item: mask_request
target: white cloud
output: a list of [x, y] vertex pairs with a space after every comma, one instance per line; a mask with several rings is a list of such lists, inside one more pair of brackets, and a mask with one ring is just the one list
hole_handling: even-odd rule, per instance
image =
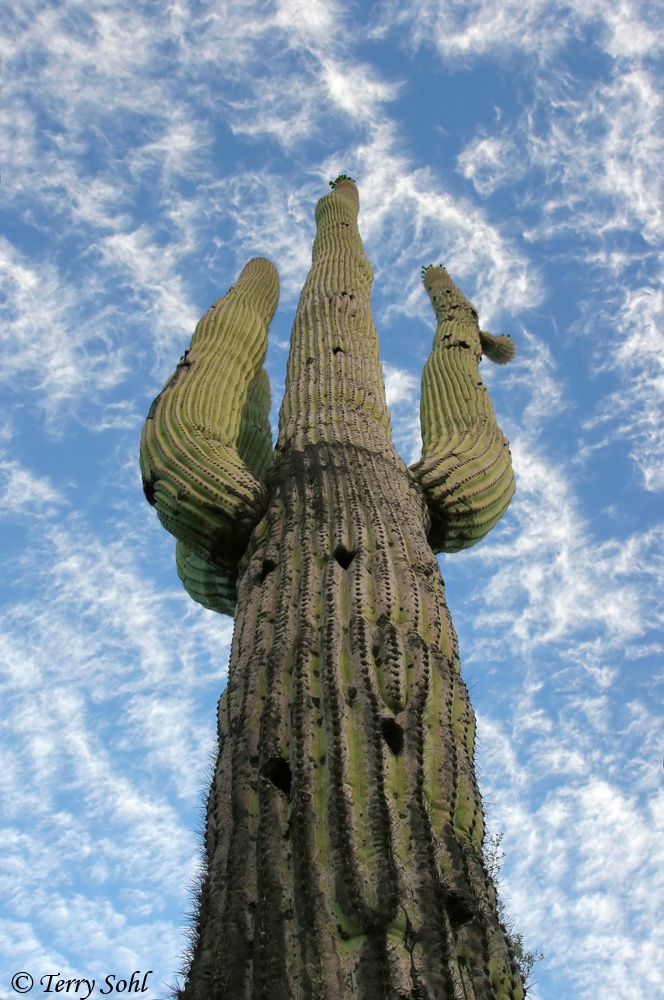
[[52, 485], [48, 478], [36, 476], [17, 461], [0, 459], [0, 510], [10, 515], [27, 513], [37, 517], [51, 517], [60, 506], [67, 501]]
[[480, 135], [468, 144], [458, 158], [458, 166], [461, 174], [472, 182], [477, 192], [483, 197], [493, 194], [498, 189], [506, 184], [513, 185], [521, 179], [526, 171], [526, 166], [512, 138], [508, 135], [494, 136], [484, 136]]
[[485, 0], [476, 0], [470, 3], [459, 3], [454, 0], [435, 0], [425, 6], [399, 3], [388, 0], [381, 5], [383, 13], [375, 30], [376, 35], [384, 34], [396, 25], [405, 25], [409, 32], [410, 43], [415, 48], [427, 44], [434, 45], [443, 59], [467, 64], [488, 52], [499, 53], [518, 47], [526, 52], [536, 51], [540, 59], [547, 60], [570, 32], [569, 19], [549, 0], [530, 0], [524, 3], [508, 0], [498, 6]]
[[[659, 247], [664, 223], [664, 188], [660, 166], [664, 152], [661, 94], [650, 55], [664, 44], [664, 24], [645, 17], [646, 8], [637, 3], [589, 7], [587, 17], [604, 22], [604, 72], [593, 78], [543, 68], [538, 75], [534, 97], [516, 122], [501, 123], [494, 135], [482, 130], [465, 148], [458, 159], [458, 169], [484, 198], [503, 188], [516, 190], [526, 172], [542, 171], [546, 179], [547, 198], [517, 195], [519, 215], [534, 219], [524, 233], [535, 245], [570, 239], [564, 254], [572, 269], [586, 262], [589, 288], [581, 291], [581, 317], [574, 331], [583, 331], [596, 355], [595, 374], [611, 372], [617, 382], [583, 424], [591, 439], [583, 448], [583, 456], [620, 439], [627, 441], [631, 456], [640, 470], [647, 491], [664, 489], [662, 425], [664, 421], [664, 378], [661, 319], [663, 302]], [[599, 440], [593, 432], [599, 429], [603, 435]]]
[[[131, 297], [138, 299], [137, 305], [144, 321], [149, 316], [150, 327], [155, 331], [155, 347], [162, 363], [164, 352], [172, 355], [174, 342], [187, 342], [195, 327], [198, 317], [192, 307], [177, 266], [184, 253], [191, 248], [185, 245], [161, 246], [149, 226], [142, 225], [131, 232], [117, 233], [102, 239], [98, 245], [103, 261], [110, 271], [120, 276]], [[174, 367], [172, 357], [168, 367]]]
[[[113, 984], [124, 978], [127, 982], [135, 970], [141, 970], [142, 975], [154, 967], [158, 969], [171, 967], [181, 947], [180, 931], [166, 921], [155, 920], [149, 925], [137, 919], [129, 919], [103, 896], [92, 898], [76, 892], [68, 894], [42, 890], [35, 893], [35, 900], [41, 918], [37, 931], [34, 924], [36, 913], [30, 912], [33, 922], [7, 921], [0, 922], [0, 952], [5, 958], [7, 970], [29, 968], [36, 981], [57, 971], [60, 979], [75, 978], [96, 978], [95, 996], [101, 988], [107, 989], [106, 974], [117, 976]], [[145, 1000], [154, 1000], [167, 994], [167, 985], [153, 972], [146, 979]], [[68, 953], [81, 956], [75, 964], [67, 957]], [[41, 988], [46, 989], [48, 980], [44, 979]], [[55, 978], [50, 989], [55, 989]]]
[[515, 188], [527, 172], [542, 171], [546, 178], [546, 197], [535, 202], [520, 196], [522, 207], [533, 211], [537, 221], [526, 229], [526, 238], [532, 241], [547, 240], [565, 233], [588, 242], [587, 253], [596, 254], [597, 242], [612, 234], [635, 229], [650, 243], [657, 243], [662, 230], [664, 185], [658, 168], [664, 149], [664, 131], [661, 126], [662, 100], [652, 71], [646, 67], [626, 67], [618, 62], [609, 79], [589, 82], [551, 71], [540, 75], [532, 104], [524, 109], [518, 121], [502, 124], [496, 136], [483, 131], [469, 142], [458, 158], [458, 170], [484, 198], [504, 187]]
[[344, 26], [345, 8], [334, 0], [313, 0], [305, 5], [297, 0], [277, 0], [274, 24], [290, 36], [296, 35], [298, 46], [304, 48], [314, 46], [323, 47], [342, 32]]
[[[420, 266], [432, 263], [443, 263], [478, 308], [483, 322], [489, 323], [499, 315], [536, 307], [543, 295], [539, 275], [513, 242], [475, 205], [446, 191], [429, 168], [415, 168], [398, 149], [394, 127], [387, 122], [372, 127], [366, 141], [348, 153], [349, 168], [362, 177], [360, 226], [366, 248], [378, 247], [378, 256], [369, 249], [381, 283], [381, 293], [389, 297], [392, 306], [382, 314], [385, 319], [402, 311], [410, 316], [416, 310], [429, 326], [432, 316], [420, 283]], [[328, 174], [339, 161], [339, 153], [325, 162]], [[412, 277], [404, 289], [403, 275], [407, 268]], [[475, 281], [475, 290], [466, 287], [469, 281]]]
[[[494, 819], [505, 833], [506, 881], [503, 890], [509, 913], [516, 919], [517, 929], [524, 931], [527, 945], [544, 950], [546, 967], [568, 970], [565, 976], [574, 995], [589, 1000], [600, 996], [618, 1000], [632, 998], [635, 975], [645, 996], [658, 996], [664, 987], [661, 964], [654, 959], [664, 945], [659, 914], [664, 894], [661, 873], [664, 860], [664, 829], [660, 794], [645, 802], [597, 774], [553, 787], [538, 810], [526, 806], [520, 789], [512, 784], [503, 789]], [[485, 732], [485, 738], [493, 753], [493, 735]]]
[[389, 407], [399, 404], [412, 404], [419, 391], [419, 380], [408, 371], [383, 364], [383, 370], [387, 405]]
[[[81, 517], [73, 515], [56, 527], [38, 523], [23, 559], [9, 566], [15, 603], [6, 610], [0, 660], [0, 684], [7, 715], [0, 773], [0, 797], [5, 824], [1, 837], [0, 884], [10, 915], [31, 925], [33, 934], [0, 935], [5, 962], [33, 958], [36, 967], [51, 957], [64, 969], [78, 963], [78, 972], [115, 963], [119, 969], [172, 968], [182, 944], [177, 924], [185, 893], [196, 872], [196, 836], [190, 832], [200, 809], [214, 740], [215, 702], [222, 688], [233, 622], [192, 605], [172, 573], [174, 591], [159, 592], [138, 568], [149, 565], [153, 540], [164, 534], [145, 505], [147, 531], [136, 521], [125, 534], [103, 542], [85, 530]], [[160, 915], [165, 906], [176, 914], [175, 922]], [[152, 997], [161, 995], [160, 984], [152, 982]], [[131, 893], [138, 885], [144, 896], [138, 901]], [[151, 555], [153, 564], [161, 561], [160, 549]], [[30, 600], [20, 601], [24, 587]]]
[[483, 366], [482, 373], [489, 385], [495, 376], [501, 386], [504, 394], [525, 389], [527, 394], [527, 402], [520, 418], [523, 431], [530, 441], [534, 441], [543, 424], [548, 423], [569, 406], [569, 392], [565, 386], [561, 372], [548, 345], [522, 327], [518, 335], [519, 346], [515, 361], [506, 369], [495, 369], [489, 363]]
[[599, 426], [605, 430], [605, 440], [625, 438], [629, 443], [632, 457], [642, 473], [645, 489], [652, 491], [664, 490], [664, 340], [662, 317], [664, 313], [664, 292], [661, 274], [653, 285], [622, 291], [623, 301], [616, 316], [607, 315], [605, 321], [618, 334], [608, 351], [598, 350], [600, 370], [615, 371], [620, 377], [620, 384], [599, 407], [597, 415], [586, 422], [586, 428], [591, 430]]
[[311, 265], [311, 249], [314, 233], [313, 210], [320, 193], [320, 186], [308, 180], [297, 191], [280, 176], [264, 171], [247, 171], [220, 183], [213, 197], [224, 203], [235, 228], [235, 240], [240, 267], [252, 256], [266, 256], [274, 262], [279, 272], [280, 284], [280, 301], [290, 300], [291, 305], [296, 302], [306, 275]]
[[[511, 447], [517, 478], [517, 493], [508, 513], [512, 524], [502, 541], [487, 544], [469, 552], [465, 559], [479, 559], [489, 566], [500, 566], [485, 586], [484, 593], [490, 610], [488, 624], [501, 622], [522, 656], [544, 643], [574, 643], [584, 628], [591, 627], [602, 636], [603, 648], [618, 648], [643, 637], [662, 620], [662, 607], [658, 594], [664, 591], [664, 569], [656, 558], [642, 558], [647, 553], [656, 552], [661, 540], [661, 528], [634, 533], [628, 539], [594, 540], [581, 514], [565, 470], [544, 458], [517, 434], [512, 434]], [[651, 583], [644, 588], [644, 577]]]
[[[593, 240], [613, 231], [637, 229], [648, 242], [657, 242], [662, 229], [664, 189], [658, 167], [664, 147], [664, 133], [661, 127], [662, 100], [651, 71], [644, 67], [628, 68], [617, 64], [609, 82], [560, 84], [551, 77], [540, 82], [535, 106], [522, 124], [529, 166], [545, 170], [550, 178], [550, 194], [544, 205], [542, 222], [530, 231], [529, 238], [548, 238], [567, 229]], [[543, 103], [555, 103], [555, 113], [542, 131], [534, 124]], [[516, 156], [525, 155], [522, 148]]]
[[374, 33], [378, 38], [390, 31], [406, 28], [409, 42], [415, 49], [423, 45], [433, 45], [444, 60], [467, 65], [488, 54], [500, 57], [516, 50], [536, 56], [539, 64], [546, 64], [569, 41], [582, 36], [585, 30], [599, 28], [601, 44], [614, 57], [629, 58], [657, 53], [662, 47], [662, 28], [647, 0], [622, 0], [609, 4], [596, 0], [570, 0], [562, 5], [551, 0], [509, 0], [497, 6], [488, 0], [473, 0], [469, 3], [461, 3], [456, 0], [433, 0], [425, 6], [393, 0], [383, 0]]
[[83, 296], [51, 263], [31, 263], [5, 240], [0, 240], [0, 270], [4, 271], [7, 300], [0, 308], [11, 350], [6, 352], [0, 377], [14, 388], [24, 384], [22, 380], [27, 375], [30, 387], [39, 389], [51, 418], [64, 402], [86, 395], [101, 393], [117, 386], [126, 373], [127, 366], [121, 350], [112, 350], [108, 333], [108, 318], [103, 311], [94, 318], [89, 315], [90, 309]]
[[421, 434], [419, 410], [420, 380], [410, 372], [383, 362], [382, 366], [387, 404], [392, 414], [393, 429], [392, 437], [397, 450], [407, 465], [413, 464], [421, 455]]
[[394, 99], [397, 94], [398, 86], [379, 79], [373, 70], [366, 66], [335, 61], [328, 57], [322, 60], [322, 74], [324, 83], [330, 98], [338, 107], [349, 114], [351, 118], [370, 124], [375, 121], [382, 105]]

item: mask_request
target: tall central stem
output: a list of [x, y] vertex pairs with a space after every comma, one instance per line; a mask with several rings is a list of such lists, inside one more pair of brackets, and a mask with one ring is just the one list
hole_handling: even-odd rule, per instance
[[390, 438], [391, 428], [379, 358], [379, 345], [371, 309], [372, 268], [364, 252], [357, 224], [359, 198], [354, 182], [343, 180], [338, 182], [333, 192], [319, 201], [316, 210], [317, 231], [312, 254], [312, 267], [303, 287], [292, 333], [286, 380], [286, 390], [281, 409], [277, 452], [292, 449], [303, 450], [306, 445], [321, 442], [347, 442], [382, 452], [388, 449], [394, 453]]

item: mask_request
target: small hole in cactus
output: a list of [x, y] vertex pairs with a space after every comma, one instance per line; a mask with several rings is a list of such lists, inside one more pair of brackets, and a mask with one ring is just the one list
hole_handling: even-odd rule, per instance
[[269, 573], [273, 571], [277, 567], [277, 563], [270, 559], [265, 559], [262, 564], [261, 571], [259, 575], [259, 580], [261, 583], [265, 580]]
[[448, 893], [446, 900], [446, 909], [452, 927], [456, 929], [468, 923], [473, 919], [474, 915], [469, 903], [456, 893]]
[[339, 346], [335, 346], [333, 350], [333, 354], [335, 354], [344, 353], [343, 349]]
[[354, 557], [355, 553], [353, 552], [349, 552], [343, 545], [338, 545], [333, 554], [335, 559], [344, 570], [347, 570]]
[[271, 757], [261, 768], [261, 776], [269, 781], [280, 791], [288, 797], [290, 796], [292, 777], [290, 764], [284, 757]]
[[383, 718], [380, 723], [382, 736], [389, 749], [394, 756], [398, 756], [402, 752], [404, 743], [404, 736], [402, 727], [392, 718]]

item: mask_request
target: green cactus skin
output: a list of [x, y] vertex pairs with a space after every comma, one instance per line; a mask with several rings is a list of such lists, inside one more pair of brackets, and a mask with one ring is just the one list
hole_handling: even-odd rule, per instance
[[443, 267], [428, 267], [423, 270], [423, 282], [435, 312], [438, 324], [431, 353], [423, 371], [420, 403], [423, 446], [422, 458], [410, 470], [424, 491], [431, 516], [430, 543], [435, 552], [452, 552], [471, 546], [484, 537], [506, 511], [515, 489], [508, 442], [497, 425], [489, 397], [477, 370], [483, 351], [493, 362], [504, 363], [513, 358], [515, 350], [511, 339], [481, 332], [475, 308], [459, 291]]
[[460, 673], [457, 644], [435, 555], [426, 538], [431, 520], [419, 482], [396, 454], [392, 441], [370, 299], [372, 272], [357, 229], [359, 200], [355, 183], [343, 177], [317, 205], [312, 268], [304, 285], [294, 324], [274, 462], [264, 474], [265, 513], [253, 531], [238, 571], [236, 616], [227, 687], [218, 705], [219, 751], [207, 807], [205, 857], [193, 951], [182, 995], [189, 1000], [461, 1000], [523, 1000], [524, 989], [496, 911], [496, 891], [482, 863], [483, 813], [474, 772], [474, 715]]

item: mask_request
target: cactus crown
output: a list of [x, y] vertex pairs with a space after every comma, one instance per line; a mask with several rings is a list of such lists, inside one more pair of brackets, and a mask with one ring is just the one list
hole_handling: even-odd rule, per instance
[[328, 182], [330, 186], [333, 190], [339, 181], [345, 180], [353, 182], [351, 183], [356, 183], [353, 178], [345, 174], [341, 174], [336, 177], [336, 179]]

